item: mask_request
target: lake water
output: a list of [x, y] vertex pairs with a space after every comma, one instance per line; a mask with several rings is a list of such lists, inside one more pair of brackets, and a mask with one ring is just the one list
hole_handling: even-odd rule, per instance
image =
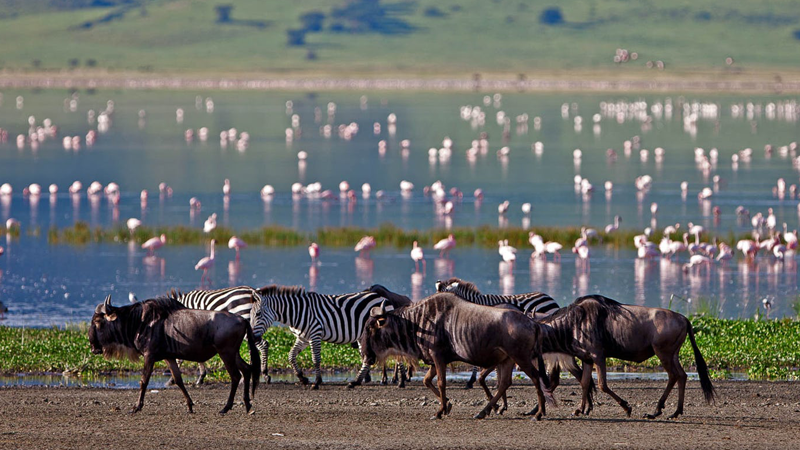
[[[596, 95], [507, 93], [485, 105], [484, 94], [227, 92], [152, 91], [5, 91], [0, 104], [0, 128], [8, 132], [8, 141], [0, 143], [0, 183], [11, 183], [15, 193], [0, 198], [0, 219], [16, 218], [23, 224], [20, 238], [4, 237], [5, 254], [0, 257], [0, 299], [10, 310], [1, 323], [14, 326], [47, 326], [88, 320], [95, 306], [109, 292], [122, 304], [131, 290], [141, 299], [175, 289], [197, 288], [200, 276], [192, 267], [207, 251], [201, 246], [166, 246], [152, 259], [137, 247], [108, 244], [82, 246], [48, 245], [46, 230], [85, 221], [94, 226], [111, 226], [136, 216], [148, 225], [179, 224], [201, 227], [207, 215], [217, 212], [220, 224], [241, 230], [276, 224], [309, 231], [324, 226], [377, 226], [388, 221], [407, 230], [471, 226], [604, 226], [620, 215], [625, 229], [693, 222], [722, 235], [750, 231], [749, 221], [737, 221], [736, 206], [744, 206], [754, 215], [772, 208], [778, 223], [798, 228], [798, 201], [787, 191], [782, 197], [772, 191], [780, 177], [789, 185], [799, 183], [792, 143], [800, 139], [797, 99], [785, 96], [747, 97], [711, 95]], [[250, 248], [237, 265], [230, 250], [221, 251], [211, 274], [214, 288], [237, 284], [299, 284], [327, 293], [351, 292], [378, 283], [418, 299], [432, 293], [435, 280], [455, 275], [474, 282], [485, 292], [545, 291], [564, 304], [585, 293], [600, 293], [624, 302], [668, 307], [684, 312], [709, 309], [724, 317], [752, 317], [765, 299], [772, 301], [771, 316], [794, 315], [791, 306], [798, 298], [796, 255], [748, 264], [738, 257], [727, 265], [682, 272], [679, 262], [636, 260], [634, 251], [594, 248], [589, 271], [567, 252], [560, 263], [527, 260], [529, 250], [521, 250], [515, 267], [504, 266], [495, 250], [458, 247], [446, 261], [427, 248], [427, 274], [415, 275], [407, 250], [381, 249], [369, 260], [357, 259], [351, 250], [322, 248], [322, 265], [311, 266], [305, 248]], [[291, 184], [319, 182], [336, 193], [344, 179], [357, 191], [358, 202], [292, 197]], [[436, 214], [433, 202], [421, 189], [437, 180], [466, 194], [449, 217]], [[58, 127], [57, 136], [34, 145], [28, 138], [18, 148], [16, 136], [28, 134], [30, 116], [38, 127], [47, 118]], [[116, 206], [101, 196], [90, 200], [84, 189], [94, 180], [121, 185], [120, 203]], [[220, 132], [232, 128], [251, 135], [246, 148], [220, 144]], [[32, 183], [60, 186], [57, 196], [24, 197], [22, 189]], [[84, 138], [106, 110], [108, 126], [90, 147]], [[488, 148], [471, 159], [466, 152], [483, 131], [488, 134]], [[594, 194], [584, 195], [575, 189], [574, 176], [586, 177], [594, 186]], [[454, 140], [452, 154], [429, 155], [429, 148], [441, 148], [445, 136]], [[480, 106], [485, 122], [463, 119], [467, 106]], [[638, 192], [633, 180], [647, 174], [654, 179], [648, 192]], [[262, 201], [258, 191], [269, 182], [277, 191], [270, 201]], [[64, 136], [81, 136], [80, 149], [64, 149]], [[69, 196], [66, 188], [77, 179], [85, 186], [81, 196]], [[717, 149], [718, 158], [698, 159], [695, 148]], [[400, 181], [409, 180], [417, 186], [409, 196], [400, 194]], [[506, 199], [512, 204], [506, 217], [498, 217], [496, 206]], [[233, 192], [226, 201], [221, 192], [224, 178], [230, 178]], [[173, 187], [172, 197], [157, 195], [160, 181]], [[714, 192], [709, 200], [699, 201], [696, 195], [707, 186]], [[201, 211], [190, 214], [191, 196], [203, 202]], [[372, 185], [372, 196], [362, 199], [361, 183]], [[476, 187], [486, 192], [482, 203], [471, 198]], [[497, 117], [500, 112], [511, 120], [507, 133]], [[523, 202], [533, 203], [529, 218], [519, 208]], [[649, 205], [658, 203], [657, 222], [653, 224]], [[626, 152], [623, 143], [636, 137], [639, 143]], [[144, 188], [151, 193], [145, 206], [138, 198]], [[615, 184], [609, 196], [603, 191], [606, 180]], [[198, 136], [201, 126], [209, 130], [205, 143]], [[682, 181], [689, 183], [685, 197], [679, 188]], [[286, 128], [293, 128], [293, 140], [287, 141]], [[394, 128], [388, 123], [390, 113], [397, 117]], [[303, 163], [298, 160], [300, 150], [309, 155]], [[377, 190], [387, 191], [384, 199], [376, 199]], [[527, 114], [527, 128], [516, 121]], [[407, 151], [400, 144], [405, 138], [411, 141]], [[193, 129], [193, 138], [187, 142], [186, 129]], [[508, 156], [496, 155], [505, 146]], [[481, 115], [472, 107], [470, 118]]]

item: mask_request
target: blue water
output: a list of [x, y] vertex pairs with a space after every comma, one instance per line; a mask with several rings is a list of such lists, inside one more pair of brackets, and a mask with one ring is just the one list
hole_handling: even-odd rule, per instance
[[[93, 226], [121, 225], [132, 216], [148, 225], [177, 224], [200, 227], [209, 214], [218, 213], [220, 224], [240, 230], [275, 224], [310, 232], [324, 226], [376, 226], [389, 222], [409, 230], [474, 226], [604, 226], [620, 215], [627, 230], [694, 221], [722, 236], [750, 231], [749, 221], [737, 221], [735, 207], [742, 205], [754, 215], [772, 207], [778, 223], [797, 229], [799, 214], [797, 196], [773, 194], [777, 179], [798, 185], [797, 152], [788, 147], [800, 137], [796, 98], [783, 96], [743, 97], [739, 96], [504, 94], [499, 103], [484, 103], [484, 94], [358, 93], [117, 92], [5, 91], [0, 106], [0, 128], [8, 131], [8, 140], [0, 143], [0, 183], [11, 183], [14, 194], [0, 197], [0, 221], [13, 217], [23, 224], [20, 238], [4, 237], [5, 254], [0, 257], [0, 299], [10, 310], [0, 323], [16, 326], [47, 326], [87, 320], [106, 293], [123, 304], [132, 290], [141, 300], [177, 288], [185, 290], [198, 287], [200, 275], [192, 266], [207, 252], [203, 246], [167, 246], [150, 259], [136, 246], [104, 244], [79, 247], [47, 244], [47, 229], [84, 221]], [[237, 265], [230, 250], [221, 248], [211, 277], [214, 288], [240, 284], [297, 284], [328, 293], [351, 292], [378, 283], [417, 299], [432, 293], [435, 280], [455, 275], [474, 282], [486, 292], [546, 291], [564, 305], [583, 293], [601, 293], [624, 302], [669, 307], [683, 312], [710, 311], [725, 317], [751, 317], [769, 301], [771, 316], [794, 315], [791, 304], [798, 299], [796, 254], [779, 261], [768, 256], [751, 265], [738, 258], [726, 266], [682, 272], [680, 262], [636, 260], [634, 252], [593, 249], [590, 271], [578, 266], [569, 252], [557, 263], [528, 260], [529, 250], [521, 249], [515, 267], [502, 266], [495, 250], [458, 247], [449, 260], [440, 260], [427, 248], [427, 274], [416, 275], [407, 251], [383, 247], [368, 261], [357, 259], [350, 249], [322, 249], [322, 265], [311, 266], [305, 246], [295, 248], [248, 248]], [[344, 179], [356, 190], [357, 201], [292, 197], [291, 184], [318, 182], [335, 193]], [[421, 188], [438, 180], [465, 193], [451, 216], [437, 215], [434, 202]], [[28, 134], [30, 115], [39, 127], [47, 117], [58, 127], [58, 135], [35, 146], [28, 140], [18, 149], [15, 137]], [[84, 191], [93, 180], [121, 184], [120, 204], [114, 205], [102, 195], [90, 199]], [[99, 126], [87, 116], [107, 109], [109, 99], [114, 101], [108, 130], [99, 133], [95, 145], [86, 145], [85, 134]], [[219, 132], [234, 127], [251, 135], [247, 148], [220, 144]], [[607, 115], [609, 101], [644, 107], [644, 114]], [[695, 157], [695, 148], [717, 148], [720, 156], [703, 170]], [[479, 105], [486, 114], [484, 124], [461, 119], [460, 107]], [[488, 134], [488, 150], [471, 160], [465, 153], [482, 131]], [[429, 148], [440, 149], [446, 135], [455, 141], [451, 157], [429, 157]], [[577, 174], [590, 180], [596, 190], [589, 196], [576, 191], [573, 179]], [[651, 190], [639, 194], [633, 182], [641, 174], [654, 177]], [[23, 196], [22, 189], [35, 181], [46, 191], [40, 198]], [[81, 136], [81, 149], [64, 149], [63, 136]], [[258, 191], [269, 182], [277, 192], [269, 202], [261, 199]], [[400, 195], [400, 180], [409, 180], [417, 186], [409, 196]], [[500, 110], [512, 119], [507, 135], [496, 119]], [[68, 195], [67, 186], [79, 179], [85, 188], [78, 196]], [[734, 165], [731, 157], [749, 147], [753, 156]], [[714, 189], [713, 198], [700, 202], [696, 195], [704, 186]], [[174, 190], [172, 197], [158, 195], [158, 183], [167, 182]], [[221, 191], [224, 178], [231, 178], [233, 192], [226, 201]], [[336, 130], [355, 122], [358, 133], [345, 137]], [[626, 153], [622, 142], [640, 137], [641, 145]], [[497, 215], [497, 204], [510, 200], [510, 210], [505, 217]], [[373, 195], [363, 199], [359, 186], [370, 182]], [[206, 143], [196, 137], [200, 126], [210, 129]], [[203, 202], [200, 211], [190, 212], [191, 196]], [[487, 193], [482, 203], [471, 197], [476, 187]], [[516, 126], [516, 117], [528, 114], [528, 128]], [[673, 114], [657, 113], [659, 106], [672, 103]], [[61, 188], [55, 197], [46, 193], [50, 182]], [[701, 106], [715, 105], [718, 114], [703, 114]], [[775, 113], [776, 105], [790, 105], [792, 113]], [[519, 206], [532, 202], [532, 214], [525, 216]], [[150, 192], [146, 205], [138, 199], [142, 188]], [[387, 121], [391, 113], [398, 118], [393, 133]], [[604, 193], [604, 181], [614, 182], [612, 194]], [[496, 152], [507, 145], [509, 156], [499, 158]], [[294, 128], [294, 140], [286, 141], [286, 128]], [[682, 180], [689, 184], [686, 197], [679, 191]], [[298, 151], [309, 153], [306, 162], [298, 162]], [[658, 203], [658, 215], [651, 217], [650, 204]], [[178, 107], [185, 111], [182, 123], [175, 118]], [[655, 157], [655, 147], [665, 148], [663, 158]], [[573, 158], [574, 149], [582, 149], [580, 163]], [[616, 150], [616, 160], [606, 157], [608, 148]], [[185, 130], [192, 129], [195, 137], [187, 143]], [[408, 151], [401, 148], [403, 138], [411, 141]], [[328, 115], [328, 103], [336, 103], [335, 113]], [[24, 96], [23, 105], [17, 109], [15, 97]], [[387, 141], [386, 152], [379, 151], [379, 141]], [[375, 198], [378, 190], [386, 190], [384, 199]], [[204, 105], [213, 96], [213, 112]], [[540, 140], [543, 152], [531, 149]]]

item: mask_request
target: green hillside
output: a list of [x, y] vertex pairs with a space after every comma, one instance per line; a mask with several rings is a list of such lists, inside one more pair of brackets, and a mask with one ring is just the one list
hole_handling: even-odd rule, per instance
[[[118, 70], [160, 73], [218, 73], [307, 74], [382, 76], [470, 75], [474, 72], [529, 76], [566, 70], [607, 72], [638, 76], [659, 72], [646, 66], [648, 61], [663, 61], [666, 73], [690, 74], [717, 71], [791, 72], [800, 69], [800, 1], [704, 0], [542, 0], [293, 0], [0, 0], [0, 69], [6, 73], [64, 70]], [[638, 53], [638, 59], [615, 65], [613, 58], [618, 47]], [[733, 66], [724, 64], [727, 57], [733, 57]]]

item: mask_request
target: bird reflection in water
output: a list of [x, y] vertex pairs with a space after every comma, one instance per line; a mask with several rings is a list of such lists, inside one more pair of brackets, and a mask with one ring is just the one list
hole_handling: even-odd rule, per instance
[[319, 264], [314, 263], [313, 262], [309, 268], [308, 277], [309, 283], [309, 287], [311, 291], [315, 291], [317, 286], [318, 279], [319, 273]]
[[146, 281], [155, 281], [164, 279], [166, 272], [166, 263], [164, 258], [154, 255], [149, 256], [145, 256], [142, 261], [144, 269], [145, 277]]
[[241, 266], [240, 261], [234, 260], [230, 260], [228, 263], [228, 281], [230, 286], [234, 286], [239, 285], [239, 277]]
[[364, 257], [358, 255], [355, 259], [355, 271], [358, 282], [362, 285], [373, 285], [373, 280], [374, 262], [371, 258], [364, 256]]
[[422, 290], [423, 292], [424, 273], [418, 272], [413, 272], [411, 275], [411, 292], [413, 301], [417, 301], [423, 298]]
[[448, 279], [454, 277], [455, 267], [455, 260], [447, 258], [440, 258], [442, 257], [434, 259], [434, 272], [437, 279], [441, 280]]

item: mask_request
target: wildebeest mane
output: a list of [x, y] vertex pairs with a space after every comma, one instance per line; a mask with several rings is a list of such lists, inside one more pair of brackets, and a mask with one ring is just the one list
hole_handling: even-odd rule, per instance
[[262, 296], [290, 295], [302, 295], [306, 293], [305, 289], [300, 286], [284, 286], [272, 284], [255, 290]]
[[167, 294], [153, 299], [149, 299], [141, 303], [142, 312], [141, 313], [141, 318], [142, 322], [151, 324], [157, 321], [165, 318], [174, 311], [187, 308], [177, 300], [180, 294], [179, 292], [174, 289]]

